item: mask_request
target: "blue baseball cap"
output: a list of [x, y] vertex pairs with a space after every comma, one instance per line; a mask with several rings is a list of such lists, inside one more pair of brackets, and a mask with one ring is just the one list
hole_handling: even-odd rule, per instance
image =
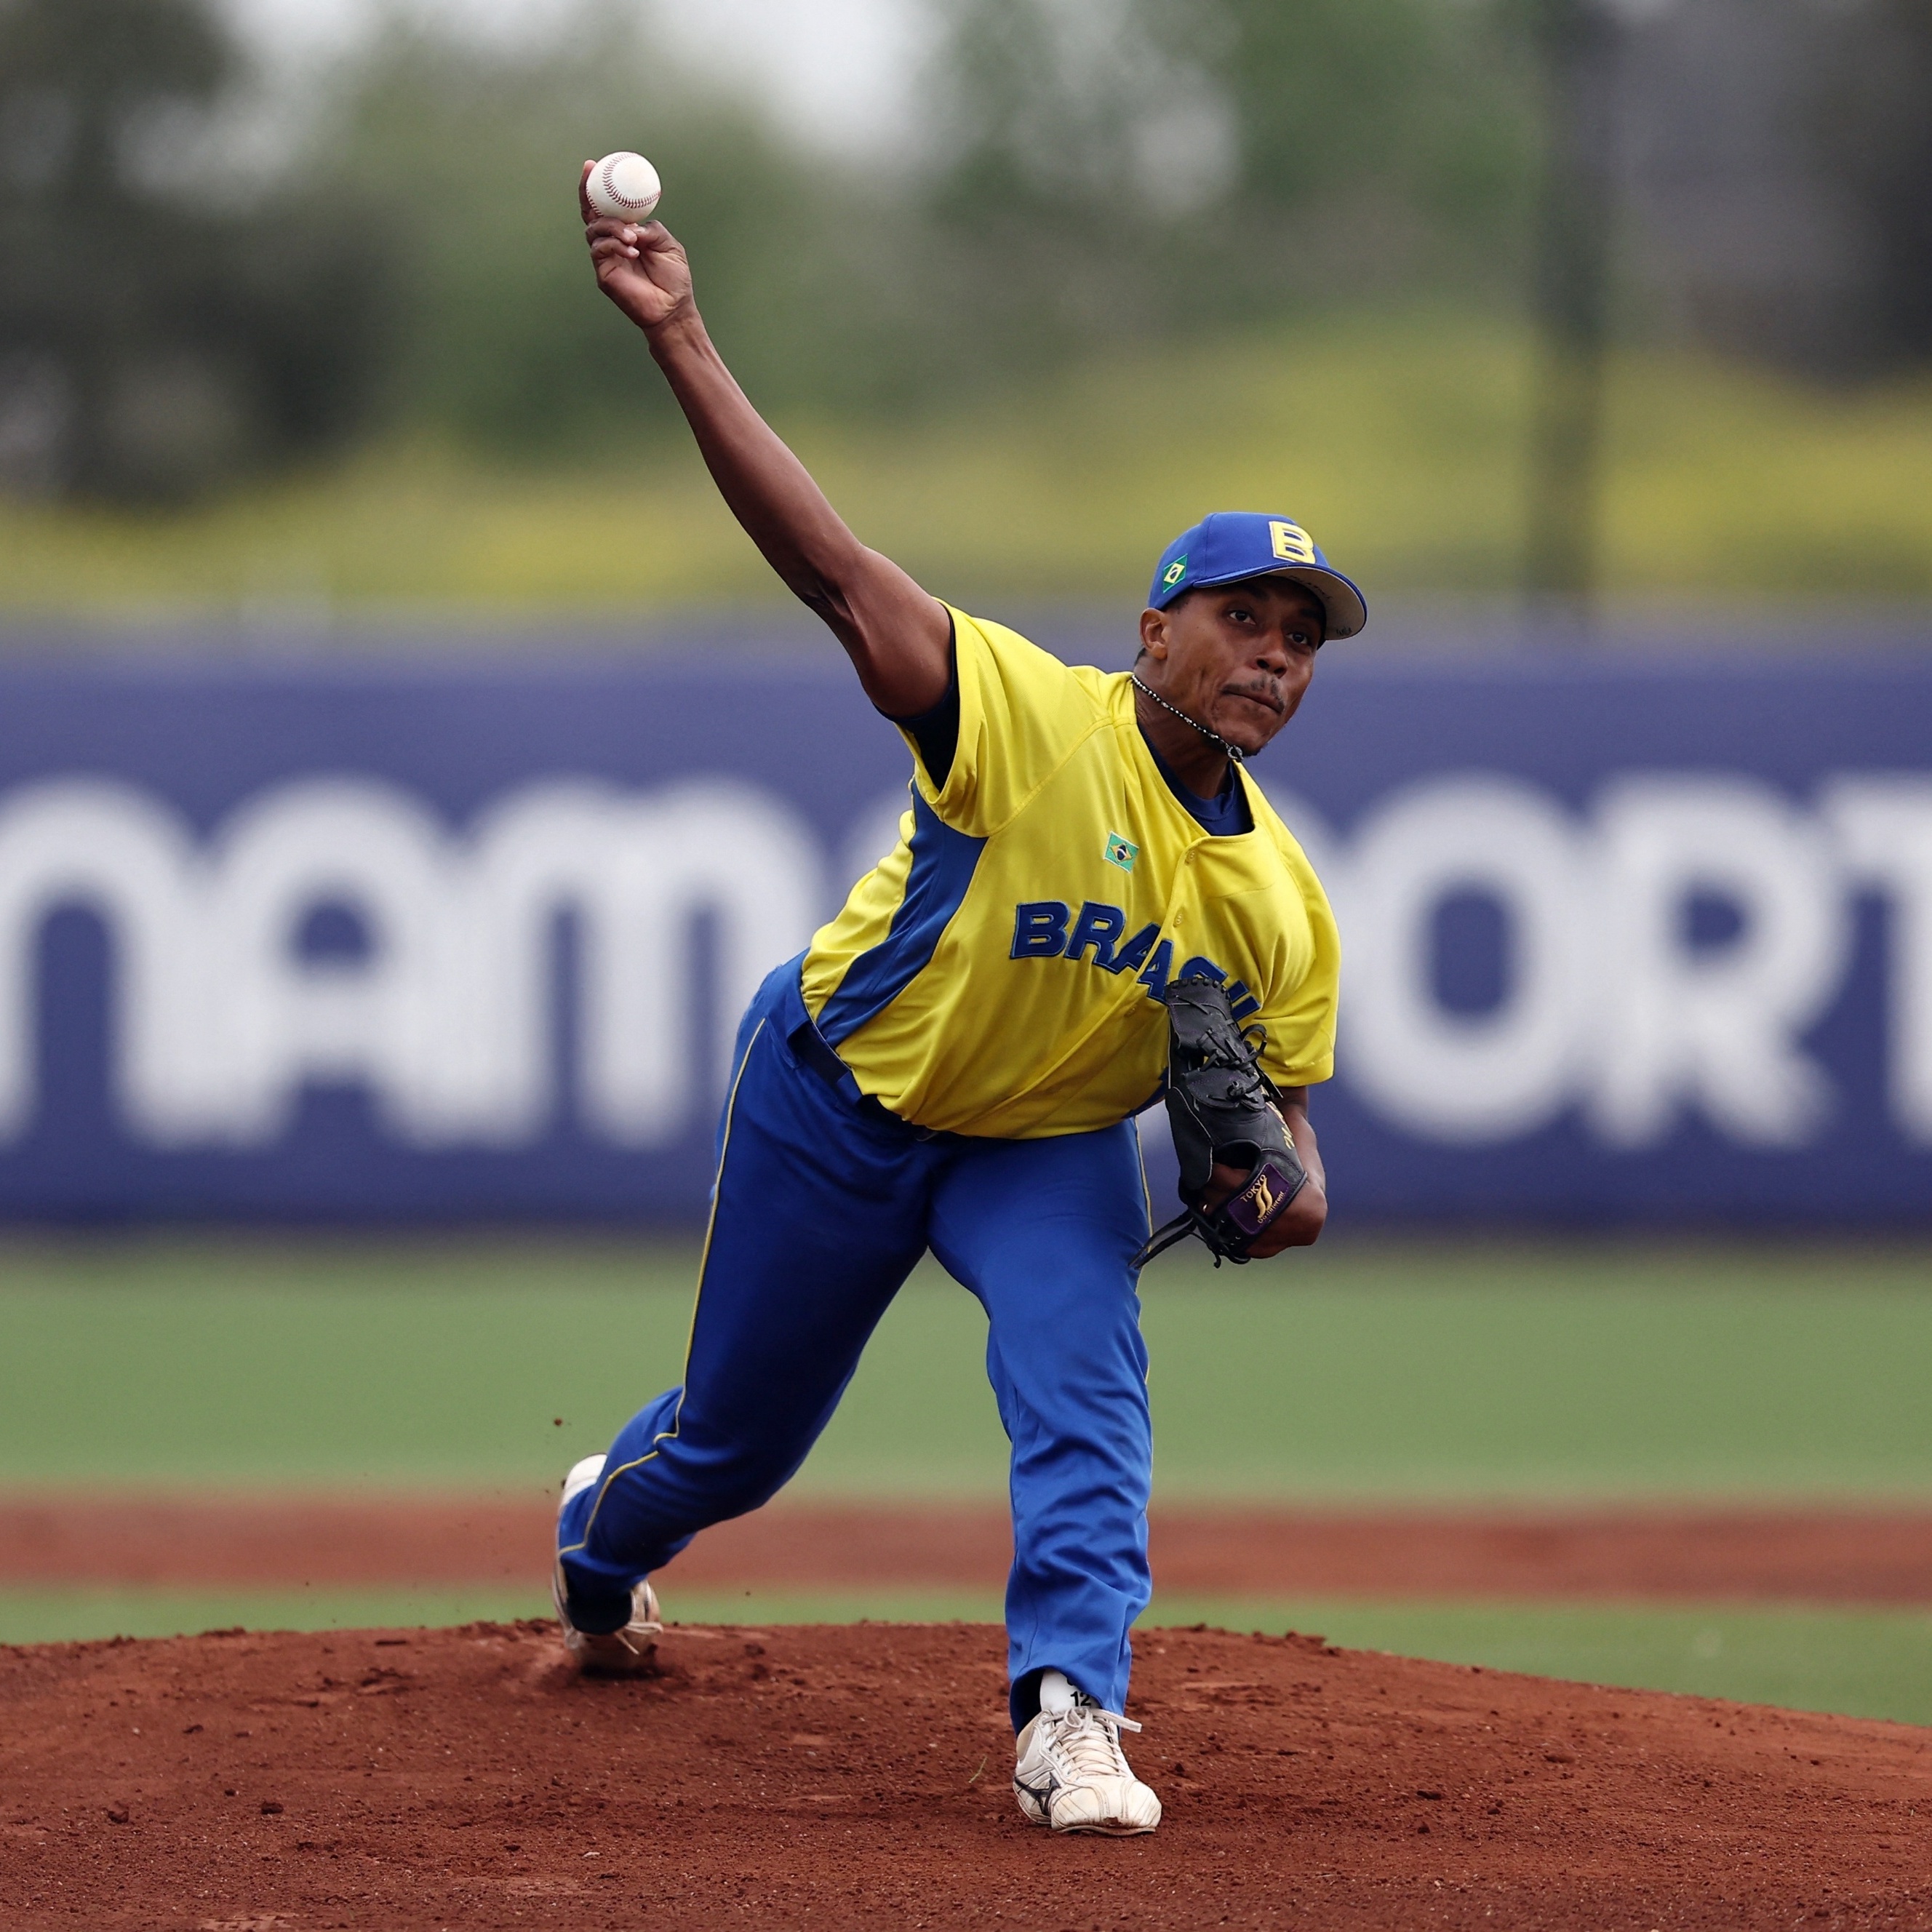
[[1330, 639], [1352, 638], [1366, 624], [1366, 604], [1357, 585], [1332, 567], [1305, 530], [1290, 518], [1250, 512], [1224, 512], [1211, 514], [1170, 542], [1156, 566], [1148, 602], [1152, 608], [1162, 609], [1190, 590], [1265, 576], [1279, 576], [1304, 584], [1320, 599], [1325, 613], [1325, 636]]

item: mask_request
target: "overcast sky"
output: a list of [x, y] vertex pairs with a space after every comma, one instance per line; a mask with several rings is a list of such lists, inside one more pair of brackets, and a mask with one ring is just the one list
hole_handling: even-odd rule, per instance
[[[908, 75], [924, 46], [927, 15], [921, 0], [636, 0], [640, 14], [656, 19], [683, 56], [770, 99], [800, 130], [838, 147], [860, 150], [890, 145], [902, 127]], [[366, 31], [382, 8], [382, 0], [222, 0], [254, 40], [295, 61], [335, 48]], [[396, 0], [413, 10], [471, 24], [479, 32], [514, 37], [538, 32], [570, 10], [570, 0]]]

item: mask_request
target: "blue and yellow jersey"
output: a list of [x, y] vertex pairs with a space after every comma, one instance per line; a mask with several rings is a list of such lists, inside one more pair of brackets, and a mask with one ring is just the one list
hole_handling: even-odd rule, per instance
[[1326, 1080], [1331, 1071], [1340, 944], [1325, 894], [1298, 844], [1244, 771], [1253, 831], [1210, 836], [1173, 794], [1138, 728], [1130, 676], [1065, 665], [1016, 633], [955, 611], [959, 731], [953, 763], [937, 790], [916, 756], [912, 801], [896, 848], [855, 886], [840, 914], [814, 935], [802, 970], [806, 1006], [865, 1092], [916, 1125], [976, 1136], [1031, 1138], [1103, 1128], [1139, 1110], [1155, 1095], [1164, 1069], [1168, 1027], [1160, 994], [1172, 979], [1204, 970], [1228, 983], [1238, 1016], [1266, 1026], [1264, 1070], [1282, 1087]]

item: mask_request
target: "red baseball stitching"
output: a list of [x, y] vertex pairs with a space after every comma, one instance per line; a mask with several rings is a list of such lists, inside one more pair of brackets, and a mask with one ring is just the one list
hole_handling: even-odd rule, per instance
[[598, 174], [602, 187], [608, 196], [618, 201], [626, 208], [643, 208], [650, 197], [630, 197], [616, 189], [611, 172], [615, 158], [607, 158], [599, 167]]

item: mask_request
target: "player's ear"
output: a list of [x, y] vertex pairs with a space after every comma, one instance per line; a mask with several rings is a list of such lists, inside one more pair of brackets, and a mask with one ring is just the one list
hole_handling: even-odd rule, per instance
[[1142, 652], [1162, 661], [1168, 654], [1168, 617], [1166, 611], [1150, 608], [1143, 610], [1139, 624]]

